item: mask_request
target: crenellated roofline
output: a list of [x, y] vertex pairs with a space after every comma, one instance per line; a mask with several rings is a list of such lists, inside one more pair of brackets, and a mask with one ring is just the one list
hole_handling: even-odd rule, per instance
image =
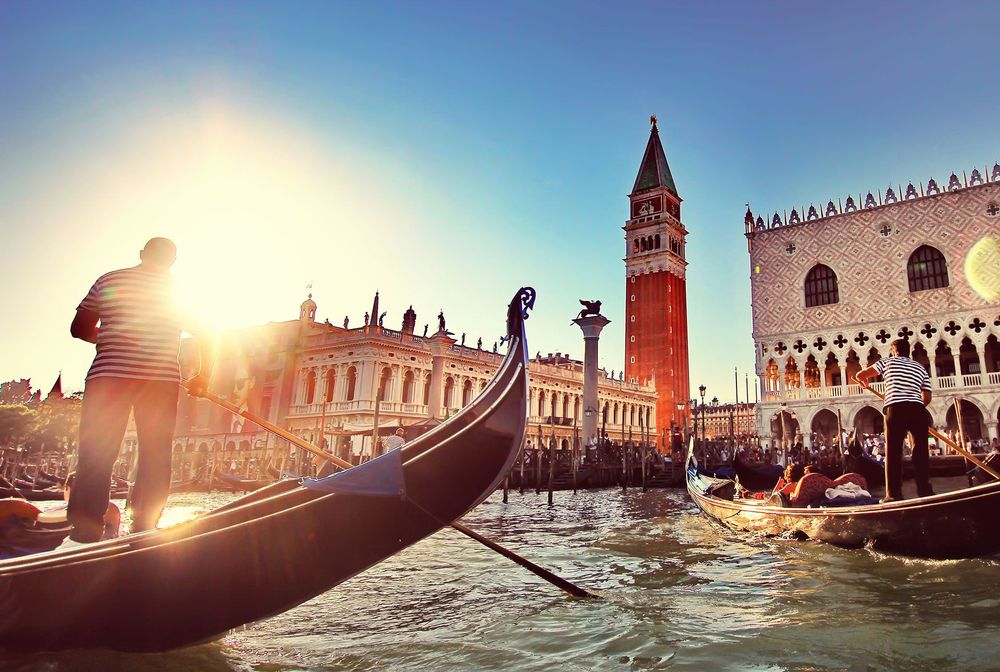
[[793, 208], [790, 214], [786, 211], [782, 214], [775, 212], [766, 219], [760, 215], [754, 216], [748, 203], [745, 217], [745, 235], [751, 237], [757, 233], [775, 229], [806, 224], [815, 221], [824, 220], [865, 210], [870, 210], [933, 197], [1000, 182], [1000, 162], [996, 162], [991, 170], [984, 166], [982, 173], [976, 167], [968, 175], [964, 170], [961, 180], [956, 173], [952, 173], [945, 188], [941, 188], [933, 178], [928, 181], [926, 187], [921, 183], [918, 190], [910, 181], [904, 191], [900, 183], [895, 189], [890, 185], [884, 192], [878, 190], [873, 194], [870, 190], [865, 197], [860, 192], [856, 202], [851, 194], [844, 202], [839, 198], [836, 204], [830, 199], [825, 208], [818, 209], [811, 203], [808, 209], [800, 208], [804, 216], [800, 215], [800, 210]]

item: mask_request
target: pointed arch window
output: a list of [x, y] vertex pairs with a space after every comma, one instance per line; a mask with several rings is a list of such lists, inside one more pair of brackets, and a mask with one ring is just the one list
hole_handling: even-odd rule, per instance
[[834, 271], [826, 265], [818, 264], [811, 269], [806, 277], [804, 286], [806, 307], [812, 307], [839, 303], [839, 295], [838, 279]]
[[910, 292], [949, 287], [949, 281], [946, 261], [942, 253], [936, 248], [925, 245], [918, 248], [911, 254], [907, 263], [907, 274]]

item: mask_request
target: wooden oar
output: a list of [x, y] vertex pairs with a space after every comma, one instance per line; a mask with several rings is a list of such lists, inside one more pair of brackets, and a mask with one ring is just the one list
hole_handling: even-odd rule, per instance
[[[575, 585], [472, 530], [461, 523], [456, 521], [449, 523], [451, 527], [513, 561], [573, 596], [591, 598], [599, 596], [594, 593]], [[241, 409], [227, 400], [206, 391], [196, 394], [258, 425], [264, 429], [317, 456], [327, 460], [344, 469], [351, 469], [354, 465], [257, 416]], [[436, 518], [413, 501], [413, 503], [426, 513]]]
[[[947, 445], [961, 454], [976, 465], [1000, 481], [1000, 474], [992, 468], [977, 458], [971, 453], [965, 450], [963, 446], [959, 446], [952, 441], [945, 435], [932, 427], [929, 427], [928, 431], [929, 435], [943, 442]], [[884, 395], [878, 392], [869, 386], [863, 385], [862, 387], [873, 393], [875, 396], [884, 401]]]

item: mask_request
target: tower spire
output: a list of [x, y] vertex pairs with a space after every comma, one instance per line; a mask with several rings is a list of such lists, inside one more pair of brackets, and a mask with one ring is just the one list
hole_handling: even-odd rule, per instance
[[678, 192], [672, 176], [658, 132], [656, 115], [651, 115], [650, 120], [651, 127], [650, 135], [634, 185], [631, 195], [644, 191], [661, 187], [666, 189], [679, 198]]
[[61, 370], [60, 370], [56, 380], [48, 395], [47, 400], [50, 398], [55, 399], [63, 399], [64, 395], [62, 390], [61, 375]]

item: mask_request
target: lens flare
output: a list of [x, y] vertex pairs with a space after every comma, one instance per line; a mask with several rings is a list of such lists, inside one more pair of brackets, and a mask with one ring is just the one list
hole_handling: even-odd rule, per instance
[[993, 302], [1000, 300], [1000, 237], [986, 237], [977, 242], [972, 248], [966, 258], [965, 265], [965, 273], [970, 284], [977, 293], [987, 301]]

